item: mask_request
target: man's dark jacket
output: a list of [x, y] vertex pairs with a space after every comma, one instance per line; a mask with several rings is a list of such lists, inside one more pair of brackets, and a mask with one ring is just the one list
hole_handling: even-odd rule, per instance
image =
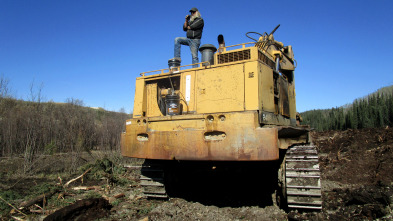
[[202, 33], [204, 25], [204, 21], [202, 18], [198, 17], [199, 18], [195, 18], [192, 22], [190, 21], [188, 21], [188, 26], [190, 26], [190, 27], [189, 31], [188, 29], [183, 27], [183, 30], [186, 31], [187, 31], [187, 38], [194, 39], [201, 39], [202, 35]]

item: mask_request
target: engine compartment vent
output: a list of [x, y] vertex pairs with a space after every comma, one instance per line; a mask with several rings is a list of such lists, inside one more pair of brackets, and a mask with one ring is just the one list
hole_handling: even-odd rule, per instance
[[258, 59], [270, 67], [270, 68], [275, 69], [275, 62], [268, 58], [265, 54], [260, 51], [258, 51]]
[[245, 60], [249, 60], [251, 57], [250, 53], [250, 49], [248, 49], [240, 51], [232, 52], [221, 54], [218, 55], [218, 62], [216, 63], [220, 64], [239, 61]]

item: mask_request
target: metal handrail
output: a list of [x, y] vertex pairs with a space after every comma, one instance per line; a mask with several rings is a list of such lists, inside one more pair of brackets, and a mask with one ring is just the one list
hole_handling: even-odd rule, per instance
[[[145, 72], [140, 73], [140, 76], [145, 76], [145, 74], [156, 72], [161, 72], [161, 74], [168, 73], [176, 73], [180, 71], [181, 69], [181, 68], [190, 66], [199, 65], [199, 68], [202, 67], [202, 64], [206, 64], [210, 65], [210, 62], [206, 61], [204, 62], [203, 62], [191, 64], [175, 67], [173, 67], [172, 70], [168, 68]], [[170, 72], [173, 71], [173, 69], [179, 69], [175, 72]], [[163, 72], [166, 70], [167, 70], [167, 72]]]
[[227, 47], [228, 48], [239, 46], [242, 46], [242, 48], [246, 48], [246, 45], [251, 44], [255, 44], [255, 42], [246, 42], [248, 43], [244, 43], [233, 45], [228, 46], [224, 47], [224, 48], [226, 52]]
[[[182, 69], [180, 68], [182, 68], [195, 65], [199, 65], [199, 68], [202, 67], [202, 64], [206, 64], [210, 65], [210, 62], [206, 61], [204, 62], [203, 62], [192, 64], [185, 65], [177, 67], [171, 68], [174, 69], [179, 69], [175, 72], [171, 72], [171, 69], [168, 68], [145, 72], [140, 73], [140, 77], [141, 76], [145, 77], [144, 76], [149, 73], [160, 72], [160, 74], [169, 73], [176, 73]], [[227, 50], [227, 48], [237, 47], [238, 46], [242, 46], [242, 48], [246, 48], [246, 45], [253, 44], [255, 45], [255, 42], [246, 42], [248, 43], [244, 43], [233, 45], [228, 46], [221, 48], [225, 50], [222, 52], [226, 52]], [[235, 48], [234, 50], [236, 50]], [[165, 72], [166, 71], [168, 72]]]

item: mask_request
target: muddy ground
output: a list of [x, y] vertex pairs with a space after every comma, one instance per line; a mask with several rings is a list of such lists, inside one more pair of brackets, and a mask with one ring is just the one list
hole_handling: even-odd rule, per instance
[[[262, 203], [255, 201], [257, 197], [253, 196], [238, 199], [231, 196], [240, 196], [237, 186], [241, 181], [234, 182], [233, 186], [229, 181], [226, 190], [230, 190], [227, 195], [219, 194], [196, 194], [173, 198], [167, 201], [149, 200], [142, 197], [139, 177], [142, 161], [131, 159], [123, 159], [116, 153], [85, 153], [76, 159], [70, 160], [68, 155], [41, 156], [39, 165], [29, 174], [22, 174], [21, 170], [23, 162], [23, 158], [3, 158], [0, 162], [0, 195], [4, 200], [0, 200], [0, 220], [7, 220], [17, 218], [35, 220], [59, 220], [59, 213], [71, 220], [77, 219], [82, 220], [147, 220], [393, 220], [393, 128], [374, 129], [319, 132], [313, 132], [313, 141], [316, 145], [320, 155], [319, 159], [322, 176], [323, 210], [319, 212], [301, 211], [294, 211], [286, 212], [266, 202]], [[43, 193], [57, 190], [54, 195], [36, 204], [19, 210], [12, 209], [10, 205], [19, 208], [21, 203], [38, 196]], [[65, 188], [64, 183], [78, 176], [90, 169], [82, 179], [78, 179]], [[69, 169], [71, 165], [79, 168], [74, 171]], [[66, 210], [60, 208], [68, 208], [69, 215]], [[131, 166], [124, 169], [123, 165]], [[253, 195], [251, 190], [247, 195]]]

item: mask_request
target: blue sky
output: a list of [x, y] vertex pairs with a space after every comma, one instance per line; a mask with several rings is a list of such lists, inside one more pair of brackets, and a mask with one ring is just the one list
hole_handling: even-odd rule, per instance
[[[173, 42], [175, 37], [186, 36], [181, 27], [190, 8], [197, 7], [205, 21], [202, 44], [217, 44], [217, 34], [224, 34], [226, 46], [250, 41], [244, 34], [249, 31], [260, 32], [270, 32], [276, 25], [282, 24], [275, 34], [275, 39], [287, 45], [292, 45], [298, 65], [295, 74], [298, 111], [336, 107], [349, 103], [382, 87], [393, 85], [393, 0], [361, 0], [321, 1], [317, 0], [247, 1], [165, 1], [91, 0], [0, 0], [0, 75], [9, 80], [9, 85], [15, 97], [28, 100], [30, 92], [30, 86], [33, 82], [37, 89], [42, 84], [42, 94], [45, 101], [65, 102], [68, 97], [82, 100], [86, 106], [99, 107], [116, 111], [123, 107], [128, 112], [132, 112], [135, 79], [142, 72], [166, 68], [168, 59], [173, 57]], [[189, 47], [182, 47], [182, 65], [191, 63]]]

